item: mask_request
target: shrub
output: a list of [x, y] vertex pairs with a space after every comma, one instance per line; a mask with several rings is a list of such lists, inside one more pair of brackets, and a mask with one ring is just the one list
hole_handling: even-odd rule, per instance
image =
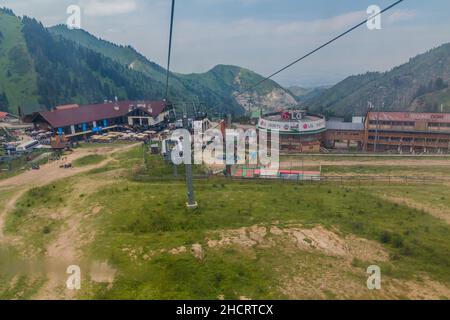
[[386, 231], [383, 231], [380, 235], [379, 239], [381, 240], [379, 241], [385, 244], [390, 243], [392, 237], [390, 233]]
[[404, 243], [403, 239], [401, 235], [395, 234], [392, 238], [392, 245], [396, 248], [402, 248], [404, 244]]
[[52, 231], [51, 230], [50, 226], [45, 226], [42, 231], [43, 234], [48, 234]]

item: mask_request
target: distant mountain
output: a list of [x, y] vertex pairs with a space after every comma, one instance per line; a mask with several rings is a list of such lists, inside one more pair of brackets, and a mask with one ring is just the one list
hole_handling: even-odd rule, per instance
[[[260, 81], [263, 77], [249, 70], [235, 66], [219, 65], [205, 73], [184, 75], [172, 72], [170, 85], [172, 90], [179, 92], [188, 100], [200, 100], [217, 107], [215, 111], [220, 112], [235, 112], [236, 108], [240, 111], [245, 110], [250, 111], [254, 108], [272, 109], [280, 106], [286, 108], [296, 104], [294, 97], [273, 81], [269, 81], [256, 88], [248, 94], [236, 97], [236, 93], [241, 91]], [[74, 42], [79, 45], [99, 53], [135, 71], [141, 72], [155, 80], [165, 84], [166, 76], [166, 69], [149, 60], [129, 46], [119, 46], [108, 41], [102, 40], [83, 30], [70, 30], [64, 25], [59, 25], [48, 29], [53, 34]]]
[[370, 72], [362, 75], [352, 76], [346, 79], [329, 89], [316, 96], [303, 100], [303, 104], [316, 111], [331, 115], [348, 117], [356, 114], [360, 115], [366, 113], [368, 101], [377, 106], [384, 104], [384, 110], [389, 111], [415, 110], [420, 111], [439, 111], [441, 104], [450, 107], [447, 94], [440, 94], [441, 91], [447, 88], [450, 81], [450, 42], [409, 60], [409, 62], [384, 73]]
[[289, 89], [288, 90], [293, 93], [296, 97], [301, 97], [306, 95], [312, 91], [314, 89], [310, 88], [306, 88], [298, 86], [292, 86], [287, 88]]
[[[112, 100], [116, 96], [122, 100], [164, 99], [165, 93], [165, 84], [166, 70], [148, 59], [129, 46], [120, 46], [98, 38], [82, 30], [70, 30], [63, 25], [46, 29], [40, 22], [28, 17], [18, 18], [10, 9], [0, 9], [0, 109], [16, 113], [19, 106], [26, 112], [53, 107], [60, 104], [75, 103], [83, 104]], [[170, 83], [170, 100], [181, 103], [202, 102], [210, 113], [220, 114], [227, 113], [241, 114], [254, 108], [272, 109], [279, 107], [287, 108], [297, 103], [294, 97], [275, 82], [269, 81], [247, 94], [237, 97], [237, 93], [264, 78], [249, 70], [240, 67], [220, 65], [205, 73], [185, 75], [172, 73]]]
[[296, 97], [298, 101], [307, 101], [316, 97], [323, 93], [332, 86], [323, 86], [312, 88], [305, 88], [298, 86], [293, 86], [288, 88], [289, 91], [293, 93]]

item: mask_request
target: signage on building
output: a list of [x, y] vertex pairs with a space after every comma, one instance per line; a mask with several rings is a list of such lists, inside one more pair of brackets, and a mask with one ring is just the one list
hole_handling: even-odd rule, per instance
[[284, 111], [281, 115], [282, 119], [285, 120], [302, 120], [304, 112], [302, 111], [294, 111], [290, 110], [292, 111]]
[[272, 121], [264, 119], [260, 119], [258, 126], [260, 129], [267, 130], [276, 130], [282, 132], [289, 132], [293, 133], [313, 131], [324, 130], [326, 129], [326, 122], [324, 119], [314, 120], [316, 121], [311, 120], [289, 121], [291, 122], [281, 121]]

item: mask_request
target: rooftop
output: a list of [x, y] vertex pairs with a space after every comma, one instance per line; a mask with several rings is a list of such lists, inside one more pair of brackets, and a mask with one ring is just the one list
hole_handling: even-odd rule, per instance
[[405, 112], [369, 112], [367, 116], [369, 120], [390, 121], [421, 121], [435, 122], [450, 123], [450, 113], [427, 113]]
[[155, 117], [162, 113], [168, 104], [164, 101], [121, 101], [123, 102], [98, 104], [81, 106], [73, 105], [63, 106], [51, 111], [37, 112], [33, 117], [34, 120], [39, 115], [47, 121], [52, 127], [57, 128], [64, 127], [76, 124], [89, 123], [94, 121], [98, 121], [125, 116], [133, 109], [136, 108], [145, 109], [150, 114]]
[[363, 131], [364, 129], [364, 123], [340, 122], [342, 121], [327, 121], [327, 129], [330, 130], [337, 130], [356, 131]]

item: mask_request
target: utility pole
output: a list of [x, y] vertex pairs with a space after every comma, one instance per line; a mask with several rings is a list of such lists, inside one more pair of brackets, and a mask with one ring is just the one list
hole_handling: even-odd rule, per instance
[[380, 111], [378, 106], [377, 118], [376, 131], [375, 140], [374, 149], [374, 153], [377, 153], [378, 141], [379, 127], [379, 123]]
[[[385, 89], [387, 89], [383, 86], [380, 86], [378, 89], [383, 92], [381, 102], [380, 104], [378, 104], [377, 120], [376, 129], [376, 133], [374, 149], [374, 153], [377, 153], [378, 146], [379, 140], [380, 116], [380, 112], [384, 111], [385, 97]], [[381, 103], [381, 111], [380, 109], [380, 105]]]
[[11, 172], [12, 172], [12, 161], [11, 152], [12, 151], [8, 150], [8, 155], [7, 159], [8, 163], [8, 171]]

